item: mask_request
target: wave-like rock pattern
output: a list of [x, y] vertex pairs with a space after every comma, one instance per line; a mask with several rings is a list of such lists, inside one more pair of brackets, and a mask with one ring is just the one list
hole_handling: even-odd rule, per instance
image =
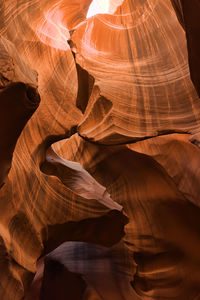
[[178, 188], [185, 196], [190, 201], [200, 207], [199, 195], [200, 191], [199, 180], [199, 166], [200, 152], [199, 148], [189, 142], [190, 135], [174, 134], [172, 135], [168, 135], [151, 139], [139, 143], [128, 145], [131, 149], [151, 156], [161, 165], [162, 165], [167, 172], [176, 184]]
[[124, 143], [168, 132], [193, 132], [199, 125], [199, 100], [191, 81], [188, 67], [186, 39], [185, 34], [178, 21], [171, 5], [170, 1], [130, 1], [126, 0], [113, 16], [107, 15], [98, 15], [91, 18], [75, 29], [72, 38], [74, 44], [73, 48], [76, 53], [76, 61], [94, 76], [101, 90], [101, 95], [113, 103], [112, 110], [103, 115], [104, 119], [101, 123], [91, 124], [90, 130], [80, 126], [79, 131], [81, 135], [91, 140], [106, 144]]
[[[17, 86], [23, 87], [23, 96], [28, 102], [33, 90], [30, 85], [37, 86], [41, 99], [40, 106], [28, 122], [12, 124], [9, 137], [15, 132], [16, 126], [20, 127], [13, 140], [13, 153], [12, 166], [4, 185], [0, 191], [0, 263], [1, 275], [0, 296], [1, 300], [21, 300], [27, 294], [36, 269], [36, 261], [42, 255], [60, 245], [67, 237], [57, 228], [67, 228], [73, 222], [75, 229], [92, 217], [95, 223], [108, 213], [108, 208], [100, 202], [89, 183], [94, 183], [102, 192], [106, 189], [111, 196], [110, 201], [121, 208], [130, 221], [125, 228], [126, 234], [122, 241], [113, 247], [110, 265], [114, 262], [126, 285], [127, 276], [133, 284], [127, 286], [127, 294], [120, 297], [127, 299], [134, 293], [134, 299], [163, 299], [192, 300], [199, 296], [199, 233], [200, 227], [199, 196], [199, 149], [190, 143], [189, 139], [198, 139], [200, 108], [199, 98], [191, 81], [187, 57], [187, 46], [185, 33], [179, 23], [170, 0], [125, 0], [112, 15], [98, 15], [85, 20], [91, 0], [62, 1], [3, 0], [0, 9], [0, 33], [2, 37], [0, 61], [1, 102], [10, 97], [4, 95]], [[100, 236], [86, 226], [83, 235], [91, 234], [92, 238], [83, 241], [97, 243]], [[118, 242], [125, 224], [116, 221]], [[80, 271], [87, 273], [87, 259], [82, 255], [79, 265], [86, 266]], [[154, 138], [126, 146], [125, 144], [156, 136]], [[119, 287], [113, 285], [112, 292], [115, 296]], [[3, 176], [3, 182], [10, 166], [6, 166]], [[49, 228], [53, 228], [54, 238], [52, 242]], [[5, 60], [8, 67], [12, 66], [14, 73], [5, 68]], [[81, 171], [80, 177], [74, 165], [78, 166]], [[94, 245], [90, 245], [91, 253], [95, 253]], [[61, 232], [59, 239], [55, 239], [57, 232]], [[70, 274], [64, 270], [64, 278]], [[9, 115], [9, 106], [4, 113]], [[173, 132], [180, 133], [176, 135], [166, 134]], [[2, 133], [2, 144], [6, 134]], [[73, 274], [67, 278], [74, 280]]]
[[[125, 245], [134, 253], [133, 258], [137, 265], [136, 273], [133, 282], [134, 289], [142, 298], [149, 297], [153, 299], [163, 299], [167, 295], [169, 299], [191, 299], [198, 294], [199, 274], [197, 265], [199, 260], [198, 247], [198, 236], [200, 228], [199, 216], [200, 212], [198, 200], [194, 195], [196, 189], [192, 190], [194, 198], [188, 196], [188, 189], [195, 186], [193, 179], [196, 174], [196, 168], [199, 157], [199, 149], [187, 141], [187, 135], [180, 138], [169, 135], [169, 137], [159, 137], [157, 141], [145, 141], [128, 146], [141, 152], [147, 152], [165, 166], [168, 173], [153, 159], [149, 156], [130, 150], [123, 146], [113, 147], [99, 146], [85, 142], [76, 136], [65, 142], [55, 144], [56, 151], [66, 159], [80, 161], [101, 184], [105, 185], [115, 201], [121, 204], [129, 217], [130, 221], [126, 228]], [[185, 171], [183, 176], [181, 167], [189, 152], [195, 161]], [[181, 145], [186, 157], [178, 156], [169, 150], [169, 145], [178, 151]], [[173, 175], [173, 168], [177, 172], [173, 179], [168, 174]], [[180, 182], [180, 178], [185, 185], [184, 189]], [[69, 156], [71, 151], [73, 157]], [[69, 151], [69, 147], [73, 148]]]

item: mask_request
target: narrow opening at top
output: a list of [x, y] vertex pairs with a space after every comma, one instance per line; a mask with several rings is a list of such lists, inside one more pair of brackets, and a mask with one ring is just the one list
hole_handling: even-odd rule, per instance
[[95, 15], [100, 14], [113, 14], [116, 10], [123, 2], [125, 0], [93, 0], [90, 6], [87, 14], [87, 18], [89, 18]]

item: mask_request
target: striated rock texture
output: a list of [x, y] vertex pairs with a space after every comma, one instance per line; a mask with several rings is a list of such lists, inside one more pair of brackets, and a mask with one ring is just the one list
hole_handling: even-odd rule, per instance
[[0, 184], [5, 182], [0, 191], [0, 299], [4, 300], [85, 299], [121, 300], [138, 299], [153, 299], [194, 300], [200, 297], [199, 249], [200, 219], [199, 187], [200, 131], [199, 73], [198, 2], [161, 0], [134, 0], [114, 1], [98, 0], [101, 5], [106, 5], [107, 14], [98, 14], [86, 19], [92, 0], [22, 0], [2, 0], [0, 6], [0, 167]]
[[184, 32], [178, 22], [171, 5], [170, 1], [131, 1], [125, 0], [113, 16], [107, 15], [98, 15], [91, 18], [77, 27], [72, 35], [72, 39], [74, 44], [73, 48], [76, 53], [76, 61], [93, 75], [100, 90], [100, 94], [112, 103], [112, 108], [98, 100], [100, 95], [94, 94], [89, 101], [88, 109], [91, 114], [86, 114], [79, 128], [79, 133], [84, 137], [93, 141], [105, 144], [115, 144], [129, 142], [164, 133], [177, 132], [194, 132], [199, 126], [199, 99], [191, 82], [187, 58], [187, 46]]
[[21, 58], [15, 46], [10, 41], [6, 39], [1, 36], [0, 43], [0, 50], [1, 54], [0, 61], [0, 87], [2, 88], [12, 82], [23, 82], [31, 85], [32, 86], [37, 87], [38, 83], [37, 79], [38, 75], [36, 71], [32, 70]]
[[[123, 205], [125, 211], [129, 217], [130, 221], [126, 228], [126, 234], [124, 238], [125, 246], [135, 253], [131, 258], [136, 262], [137, 266], [133, 284], [135, 290], [142, 298], [147, 297], [163, 299], [167, 293], [169, 299], [192, 299], [199, 291], [199, 273], [197, 265], [199, 264], [198, 238], [200, 227], [199, 217], [200, 211], [198, 198], [195, 199], [194, 191], [190, 190], [194, 198], [190, 203], [187, 191], [190, 185], [184, 190], [180, 185], [180, 178], [184, 178], [182, 183], [191, 182], [195, 176], [195, 168], [198, 163], [198, 158], [194, 156], [195, 150], [199, 158], [200, 150], [188, 142], [185, 135], [182, 139], [169, 136], [168, 140], [164, 137], [159, 137], [160, 141], [150, 140], [128, 146], [145, 154], [145, 142], [147, 146], [146, 151], [166, 167], [167, 172], [153, 159], [149, 156], [130, 150], [123, 146], [114, 147], [98, 146], [85, 142], [75, 136], [64, 143], [55, 145], [56, 150], [65, 158], [72, 159], [69, 155], [69, 146], [71, 146], [74, 159], [80, 161], [100, 182], [106, 186], [115, 201]], [[188, 150], [183, 150], [185, 157], [179, 156], [169, 150], [170, 142], [178, 150], [182, 143], [188, 145]], [[182, 159], [186, 165], [189, 151], [196, 163], [184, 170], [183, 176], [180, 167]], [[162, 151], [164, 143], [169, 152]], [[177, 172], [173, 178], [167, 174], [174, 175], [172, 167]], [[106, 167], [106, 176], [102, 177], [102, 174]], [[171, 168], [166, 166], [171, 159]], [[88, 153], [93, 153], [92, 157]], [[191, 184], [195, 186], [195, 181]], [[125, 251], [121, 249], [121, 254]]]

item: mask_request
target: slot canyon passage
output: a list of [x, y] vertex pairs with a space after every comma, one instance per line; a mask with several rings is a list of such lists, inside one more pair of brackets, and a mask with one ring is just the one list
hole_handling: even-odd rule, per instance
[[0, 300], [138, 300], [142, 299], [177, 300], [200, 300], [200, 88], [200, 0], [12, 0], [0, 0]]

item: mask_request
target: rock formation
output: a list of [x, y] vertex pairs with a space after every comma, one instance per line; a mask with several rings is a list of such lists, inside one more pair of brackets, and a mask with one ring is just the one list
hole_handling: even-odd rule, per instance
[[2, 186], [7, 175], [11, 167], [13, 153], [17, 140], [20, 134], [27, 122], [39, 105], [40, 99], [39, 95], [36, 90], [37, 86], [37, 73], [30, 69], [20, 58], [14, 46], [7, 40], [1, 37], [0, 44], [0, 49], [1, 53], [0, 62], [0, 99], [1, 103], [0, 130], [0, 164], [1, 168], [0, 179], [0, 186]]
[[198, 94], [200, 97], [200, 76], [199, 69], [200, 65], [199, 61], [200, 43], [200, 36], [199, 32], [200, 28], [199, 20], [200, 12], [200, 4], [198, 0], [192, 2], [192, 4], [187, 0], [172, 0], [172, 4], [173, 4], [179, 20], [186, 32], [187, 44], [189, 60], [189, 64], [191, 73], [191, 78], [194, 84]]
[[88, 14], [92, 0], [24, 0], [2, 0], [0, 7], [0, 184], [0, 300], [7, 300], [96, 299], [110, 300], [153, 299], [193, 300], [200, 298], [199, 247], [200, 222], [199, 181], [200, 142], [199, 59], [199, 2], [186, 0], [95, 0], [106, 9], [104, 14]]

